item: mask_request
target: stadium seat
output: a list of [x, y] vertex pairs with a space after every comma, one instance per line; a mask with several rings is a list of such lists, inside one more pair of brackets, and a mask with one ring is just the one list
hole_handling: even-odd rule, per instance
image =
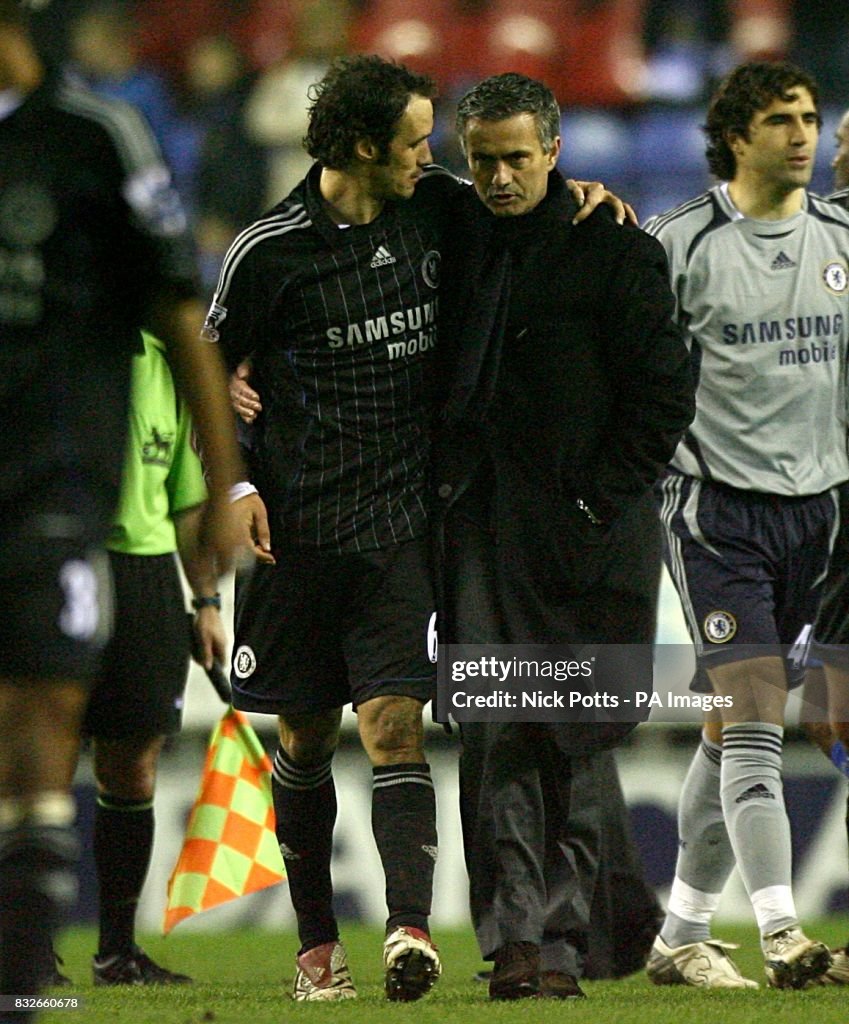
[[479, 45], [470, 57], [475, 66], [478, 78], [509, 71], [515, 71], [544, 81], [557, 92], [561, 71], [562, 58], [561, 35], [565, 9], [570, 4], [551, 0], [494, 0], [479, 21]]
[[639, 34], [642, 0], [605, 0], [592, 4], [576, 0], [493, 0], [482, 23], [481, 45], [477, 60], [479, 73], [485, 75], [514, 70], [541, 79], [550, 85], [562, 104], [593, 106], [625, 106], [638, 99], [641, 86], [642, 54]]
[[741, 60], [772, 60], [785, 58], [792, 38], [792, 0], [735, 0], [730, 5], [731, 20], [730, 41]]
[[415, 70], [429, 74], [442, 86], [450, 80], [452, 72], [451, 41], [453, 6], [449, 0], [372, 0], [355, 20], [352, 35], [354, 49], [361, 52], [375, 53], [403, 63]]

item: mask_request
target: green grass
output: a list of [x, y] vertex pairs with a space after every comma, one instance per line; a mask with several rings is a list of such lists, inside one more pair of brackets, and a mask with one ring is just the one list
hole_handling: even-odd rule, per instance
[[[347, 926], [342, 931], [361, 998], [342, 1004], [294, 1004], [288, 997], [297, 942], [293, 935], [265, 932], [177, 932], [168, 938], [145, 937], [143, 945], [156, 961], [194, 976], [196, 984], [182, 988], [96, 989], [90, 983], [90, 958], [96, 940], [92, 929], [73, 929], [64, 934], [58, 948], [75, 983], [70, 992], [83, 998], [83, 1009], [46, 1012], [40, 1020], [45, 1024], [276, 1024], [291, 1020], [342, 1021], [358, 1024], [460, 1024], [525, 1022], [585, 1024], [818, 1024], [848, 1024], [847, 990], [835, 987], [798, 991], [701, 992], [688, 988], [652, 986], [642, 974], [614, 982], [584, 983], [588, 998], [579, 1002], [536, 1001], [490, 1005], [484, 985], [471, 979], [481, 965], [471, 931], [438, 933], [445, 971], [437, 988], [423, 1001], [409, 1005], [386, 1002], [382, 994], [380, 958], [381, 936], [375, 929]], [[754, 928], [722, 927], [716, 933], [743, 945], [735, 959], [749, 977], [762, 978], [762, 964]], [[846, 941], [847, 921], [832, 919], [806, 928], [807, 932], [836, 946]]]

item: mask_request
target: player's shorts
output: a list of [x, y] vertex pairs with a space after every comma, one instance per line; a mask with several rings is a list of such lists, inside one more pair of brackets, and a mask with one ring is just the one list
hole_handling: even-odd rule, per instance
[[836, 491], [801, 497], [787, 497], [740, 490], [669, 471], [659, 485], [667, 567], [677, 590], [701, 669], [767, 655], [786, 656], [806, 625], [815, 621], [837, 522]]
[[849, 483], [844, 483], [840, 488], [840, 527], [829, 567], [828, 577], [824, 586], [822, 603], [815, 630], [815, 638], [811, 648], [811, 657], [849, 671]]
[[172, 734], [179, 730], [190, 654], [190, 631], [181, 584], [174, 555], [142, 556], [109, 552], [115, 599], [114, 632], [105, 652], [102, 672], [93, 689], [83, 728], [84, 734], [106, 739], [141, 738]]
[[274, 566], [257, 564], [250, 572], [237, 576], [233, 655], [231, 677], [234, 706], [241, 710], [274, 714], [322, 712], [351, 703], [355, 706], [382, 695], [406, 695], [425, 702], [433, 697], [436, 671], [427, 654], [427, 629], [434, 607], [432, 580], [425, 541], [420, 538], [385, 550], [335, 555], [304, 548], [282, 549]]
[[7, 521], [0, 524], [0, 677], [30, 685], [36, 680], [90, 683], [99, 670], [103, 650], [111, 625], [111, 592], [106, 554], [92, 543], [92, 532], [78, 516], [57, 512], [32, 517], [16, 526]]

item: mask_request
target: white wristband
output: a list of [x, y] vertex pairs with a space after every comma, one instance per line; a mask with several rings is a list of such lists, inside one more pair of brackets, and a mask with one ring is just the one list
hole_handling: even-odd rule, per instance
[[229, 501], [233, 503], [251, 494], [258, 493], [256, 487], [248, 481], [243, 481], [232, 485], [229, 489]]

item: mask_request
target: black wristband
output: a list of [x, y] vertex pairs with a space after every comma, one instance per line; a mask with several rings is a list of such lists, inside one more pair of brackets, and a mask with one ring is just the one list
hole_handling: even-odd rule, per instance
[[221, 609], [221, 597], [220, 593], [217, 593], [213, 596], [206, 596], [197, 598], [193, 598], [191, 603], [193, 608], [197, 611], [205, 607], [213, 607], [219, 610]]

